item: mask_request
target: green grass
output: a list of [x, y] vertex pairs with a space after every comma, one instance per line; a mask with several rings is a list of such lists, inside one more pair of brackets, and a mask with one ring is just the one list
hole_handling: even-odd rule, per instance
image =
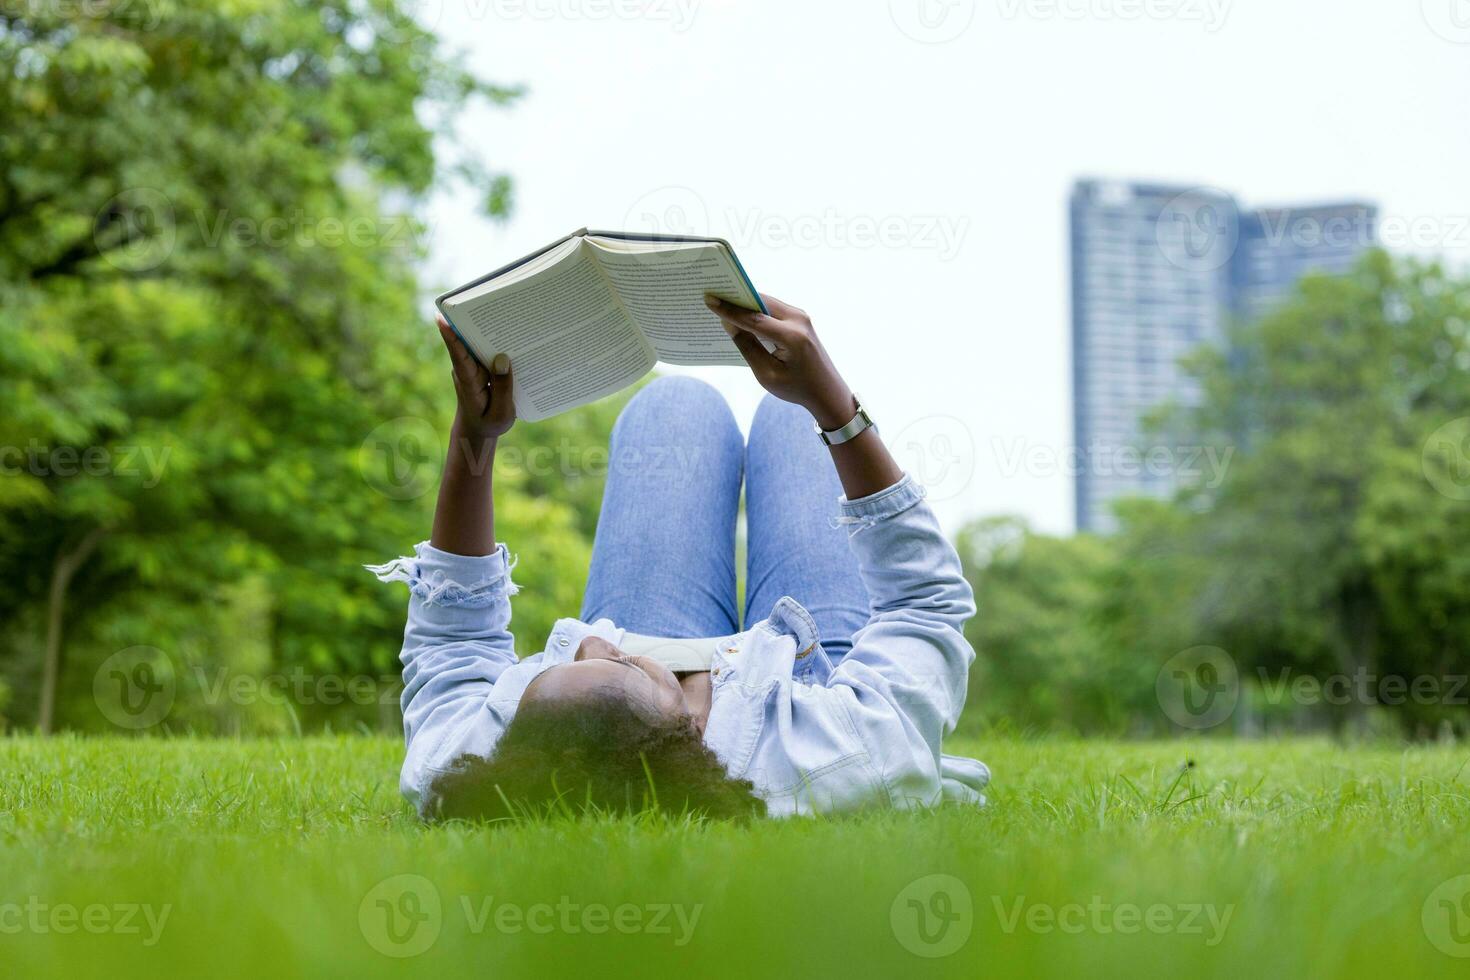
[[[1470, 870], [1470, 752], [1462, 748], [1354, 748], [1326, 743], [1000, 741], [953, 746], [985, 757], [997, 773], [989, 808], [730, 827], [641, 822], [554, 823], [503, 828], [420, 827], [396, 795], [397, 742], [348, 737], [281, 741], [0, 739], [0, 976], [258, 975], [276, 977], [467, 973], [483, 976], [882, 977], [936, 974], [957, 977], [1463, 977], [1469, 970], [1470, 917], [1457, 883], [1434, 889]], [[432, 945], [413, 959], [388, 957], [373, 945], [396, 952], [380, 899], [405, 913], [403, 938]], [[916, 938], [912, 899], [955, 918], [933, 947]], [[155, 943], [145, 914], [133, 913], [134, 934], [109, 931], [127, 912], [118, 905], [169, 909]], [[936, 892], [910, 883], [936, 873], [959, 879]], [[931, 952], [965, 939], [948, 957], [922, 959], [909, 949]]]

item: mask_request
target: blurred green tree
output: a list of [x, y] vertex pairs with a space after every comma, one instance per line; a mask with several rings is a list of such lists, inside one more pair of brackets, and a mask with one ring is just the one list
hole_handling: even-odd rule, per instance
[[1113, 557], [1108, 542], [1089, 535], [1061, 538], [1037, 534], [1018, 518], [1000, 517], [977, 521], [961, 531], [957, 544], [980, 609], [967, 626], [967, 637], [978, 652], [972, 675], [967, 723], [1003, 723], [1018, 729], [1063, 729], [1093, 731], [1125, 728], [1129, 706], [1120, 701], [1130, 690], [1110, 675], [1111, 657], [1098, 626], [1098, 615], [1105, 599], [1104, 577]]
[[[162, 0], [133, 4], [30, 4], [0, 10], [0, 412], [0, 618], [8, 679], [35, 714], [13, 705], [11, 717], [45, 730], [102, 723], [91, 695], [96, 664], [118, 649], [147, 644], [172, 661], [184, 701], [204, 689], [191, 669], [393, 672], [404, 597], [373, 582], [359, 566], [402, 553], [426, 532], [451, 404], [438, 337], [424, 316], [415, 274], [423, 228], [412, 214], [430, 190], [461, 180], [477, 188], [493, 214], [509, 206], [509, 182], [457, 149], [447, 123], [474, 104], [508, 104], [517, 91], [478, 80], [395, 0], [288, 0], [242, 5]], [[522, 567], [518, 622], [528, 648], [555, 616], [574, 611], [586, 571], [586, 488], [570, 506], [523, 474], [508, 472], [497, 517], [502, 538], [536, 545], [539, 557]], [[575, 418], [538, 427], [529, 439], [595, 439], [599, 425]]]
[[[1257, 672], [1289, 667], [1322, 677], [1363, 678], [1365, 696], [1353, 694], [1336, 711], [1339, 724], [1361, 724], [1385, 677], [1445, 679], [1470, 672], [1470, 374], [1470, 284], [1437, 265], [1394, 259], [1382, 252], [1369, 255], [1353, 275], [1303, 279], [1294, 298], [1270, 315], [1234, 329], [1227, 349], [1203, 351], [1192, 363], [1205, 388], [1201, 405], [1164, 414], [1161, 424], [1199, 433], [1219, 450], [1236, 448], [1234, 462], [1218, 490], [1189, 490], [1179, 506], [1205, 516], [1194, 522], [1193, 550], [1208, 559], [1208, 611], [1201, 624]], [[1443, 696], [1424, 704], [1406, 703], [1405, 720], [1456, 716], [1463, 726], [1466, 712]]]
[[[978, 522], [961, 533], [959, 545], [981, 609], [968, 631], [980, 655], [968, 719], [1039, 728], [1117, 733], [1171, 730], [1154, 695], [1158, 671], [1176, 654], [1196, 646], [1218, 646], [1233, 658], [1242, 683], [1242, 710], [1297, 724], [1329, 723], [1341, 730], [1368, 731], [1376, 708], [1388, 708], [1401, 731], [1424, 738], [1449, 727], [1470, 732], [1470, 349], [1470, 281], [1441, 267], [1374, 252], [1350, 276], [1304, 278], [1289, 301], [1261, 320], [1235, 326], [1225, 346], [1199, 351], [1188, 362], [1204, 388], [1198, 405], [1161, 407], [1150, 425], [1156, 444], [1207, 447], [1229, 464], [1218, 486], [1188, 486], [1174, 501], [1119, 500], [1119, 532], [1106, 538], [1049, 539], [1007, 519]], [[1301, 679], [1323, 683], [1297, 704], [1289, 686]], [[1221, 731], [1241, 730], [1241, 716]]]

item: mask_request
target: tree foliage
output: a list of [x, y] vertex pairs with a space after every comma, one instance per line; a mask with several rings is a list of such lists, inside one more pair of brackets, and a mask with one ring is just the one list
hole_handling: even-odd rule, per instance
[[[507, 205], [508, 183], [460, 152], [442, 123], [474, 103], [506, 104], [516, 92], [475, 78], [393, 0], [154, 0], [108, 4], [29, 4], [0, 11], [0, 408], [0, 623], [0, 663], [16, 694], [8, 712], [21, 725], [58, 706], [47, 727], [104, 725], [92, 695], [97, 666], [115, 651], [147, 645], [172, 665], [181, 691], [172, 723], [206, 726], [299, 724], [276, 709], [259, 719], [203, 682], [220, 671], [393, 674], [405, 597], [372, 581], [360, 566], [402, 553], [426, 534], [451, 403], [438, 337], [426, 318], [415, 271], [423, 229], [413, 216], [426, 193], [451, 181], [470, 181], [494, 208]], [[519, 568], [518, 627], [527, 646], [577, 604], [585, 570], [588, 491], [566, 500], [525, 474], [507, 473], [497, 517], [501, 536], [538, 554]], [[604, 414], [537, 427], [527, 441], [606, 437]], [[44, 691], [48, 663], [57, 689]]]
[[[1155, 421], [1157, 433], [1177, 444], [1201, 443], [1231, 463], [1218, 487], [1188, 486], [1174, 501], [1123, 501], [1117, 506], [1122, 530], [1110, 538], [1053, 539], [1010, 527], [1004, 547], [966, 550], [981, 609], [971, 632], [1000, 697], [977, 690], [977, 701], [1002, 706], [1003, 715], [1046, 727], [1119, 730], [1167, 728], [1153, 690], [1160, 669], [1174, 654], [1203, 644], [1226, 651], [1240, 674], [1242, 704], [1234, 728], [1279, 678], [1336, 679], [1344, 696], [1315, 699], [1307, 714], [1326, 724], [1362, 726], [1372, 709], [1390, 707], [1402, 730], [1426, 736], [1444, 725], [1469, 731], [1470, 671], [1470, 282], [1441, 267], [1374, 253], [1348, 277], [1307, 277], [1287, 303], [1258, 321], [1237, 325], [1225, 346], [1201, 351], [1187, 364], [1204, 389], [1197, 406], [1164, 408]], [[970, 529], [965, 540], [994, 536], [993, 524]]]
[[[1460, 431], [1470, 411], [1470, 284], [1438, 266], [1393, 260], [1376, 252], [1352, 276], [1303, 280], [1295, 300], [1260, 321], [1237, 329], [1228, 353], [1206, 353], [1195, 366], [1208, 396], [1181, 420], [1217, 444], [1238, 446], [1235, 465], [1215, 495], [1188, 494], [1182, 505], [1200, 508], [1196, 548], [1211, 557], [1207, 586], [1219, 600], [1208, 621], [1239, 645], [1254, 664], [1292, 666], [1317, 674], [1443, 678], [1470, 672], [1470, 567], [1470, 509], [1466, 502], [1470, 443]], [[1408, 714], [1420, 720], [1466, 714], [1410, 704]], [[1347, 713], [1369, 705], [1354, 698]]]

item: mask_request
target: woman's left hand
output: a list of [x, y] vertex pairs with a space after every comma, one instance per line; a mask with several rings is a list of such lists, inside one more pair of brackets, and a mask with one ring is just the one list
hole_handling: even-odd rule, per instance
[[457, 435], [477, 442], [493, 441], [510, 429], [515, 421], [512, 368], [508, 356], [501, 352], [492, 361], [492, 371], [488, 371], [476, 361], [442, 316], [437, 319], [439, 331], [451, 358], [453, 381], [458, 402], [458, 410], [455, 422]]
[[836, 429], [851, 420], [855, 411], [854, 396], [831, 361], [808, 316], [802, 311], [766, 294], [760, 294], [770, 314], [739, 307], [711, 295], [706, 296], [706, 304], [719, 318], [761, 385], [778, 398], [805, 407], [824, 429]]
[[[822, 430], [836, 430], [852, 420], [857, 408], [855, 397], [834, 366], [805, 312], [761, 293], [769, 314], [738, 307], [708, 295], [705, 303], [718, 316], [762, 386], [776, 397], [806, 407]], [[828, 447], [847, 498], [852, 501], [878, 492], [901, 481], [903, 473], [871, 426], [856, 437]]]

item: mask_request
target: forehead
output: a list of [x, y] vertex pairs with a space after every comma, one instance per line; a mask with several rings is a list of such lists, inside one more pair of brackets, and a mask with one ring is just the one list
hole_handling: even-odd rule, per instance
[[615, 692], [644, 691], [652, 682], [643, 672], [609, 660], [595, 659], [560, 664], [547, 669], [528, 685], [524, 697], [562, 697], [584, 695], [596, 690], [610, 690]]

